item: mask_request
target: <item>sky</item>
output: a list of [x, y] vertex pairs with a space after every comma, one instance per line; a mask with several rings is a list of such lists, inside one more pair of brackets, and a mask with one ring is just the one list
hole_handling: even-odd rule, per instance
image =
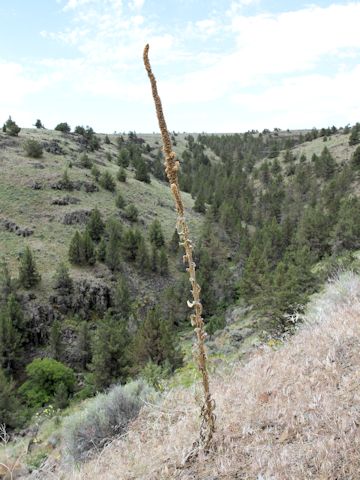
[[12, 0], [0, 2], [0, 123], [10, 116], [22, 127], [31, 127], [39, 117], [47, 129], [66, 121], [73, 128], [77, 125], [89, 125], [97, 132], [109, 133], [135, 131], [139, 133], [158, 132], [158, 127], [148, 79], [142, 61], [144, 44], [150, 43], [150, 59], [157, 82], [169, 130], [183, 132], [236, 132], [277, 128], [286, 129], [351, 125], [360, 120], [360, 1], [239, 0]]

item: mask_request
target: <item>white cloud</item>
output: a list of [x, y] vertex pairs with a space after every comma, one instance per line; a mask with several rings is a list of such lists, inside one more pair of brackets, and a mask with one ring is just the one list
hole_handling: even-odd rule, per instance
[[140, 10], [142, 9], [144, 4], [144, 0], [131, 0], [129, 3], [129, 8], [132, 10]]

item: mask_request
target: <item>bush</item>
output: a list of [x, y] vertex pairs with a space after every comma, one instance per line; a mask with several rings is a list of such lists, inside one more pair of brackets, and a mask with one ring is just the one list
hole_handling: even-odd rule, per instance
[[27, 155], [28, 156], [32, 158], [40, 158], [43, 154], [43, 148], [41, 144], [37, 141], [32, 139], [28, 139], [25, 143], [24, 145], [24, 149]]
[[41, 277], [37, 270], [36, 264], [33, 256], [32, 252], [29, 247], [26, 247], [22, 255], [19, 268], [19, 282], [24, 288], [29, 289], [39, 283], [41, 279]]
[[26, 368], [26, 372], [28, 376], [28, 380], [19, 388], [19, 393], [23, 395], [27, 403], [33, 407], [40, 407], [54, 400], [55, 395], [58, 394], [60, 384], [63, 384], [62, 390], [65, 388], [68, 396], [73, 392], [75, 384], [75, 375], [72, 369], [53, 359], [48, 358], [40, 359], [39, 358], [32, 361]]
[[123, 183], [127, 181], [126, 180], [127, 176], [125, 171], [123, 167], [120, 167], [120, 168], [117, 173], [117, 177], [118, 181]]
[[61, 122], [63, 123], [59, 123], [55, 128], [56, 131], [61, 131], [63, 133], [70, 133], [71, 129], [67, 122]]
[[9, 135], [12, 136], [17, 136], [21, 129], [11, 118], [11, 116], [10, 115], [8, 119], [5, 123], [3, 127], [3, 131]]
[[91, 169], [93, 165], [93, 162], [85, 152], [81, 154], [79, 158], [80, 165], [85, 168]]
[[105, 189], [111, 191], [111, 192], [115, 191], [116, 187], [116, 185], [113, 176], [107, 171], [106, 171], [100, 176], [99, 181], [100, 185]]
[[114, 387], [106, 394], [100, 394], [95, 398], [90, 400], [87, 405], [86, 409], [79, 413], [69, 416], [64, 425], [64, 434], [66, 446], [70, 454], [76, 462], [81, 462], [90, 456], [93, 449], [97, 449], [103, 447], [108, 440], [115, 435], [123, 434], [127, 429], [129, 422], [137, 416], [142, 405], [142, 399], [154, 396], [154, 391], [146, 384], [140, 381], [136, 381], [123, 386], [119, 385]]
[[120, 192], [119, 191], [116, 197], [115, 203], [117, 207], [117, 208], [122, 209], [125, 207], [126, 203], [124, 198]]
[[124, 214], [125, 214], [125, 218], [129, 220], [131, 222], [136, 222], [138, 219], [138, 212], [139, 214], [137, 207], [133, 204], [129, 204], [126, 208]]

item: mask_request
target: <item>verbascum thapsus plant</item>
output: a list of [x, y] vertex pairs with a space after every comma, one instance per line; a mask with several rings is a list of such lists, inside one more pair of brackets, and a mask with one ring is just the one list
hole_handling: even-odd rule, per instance
[[198, 368], [201, 374], [204, 396], [201, 411], [201, 421], [199, 438], [194, 444], [190, 452], [187, 456], [187, 460], [194, 458], [197, 454], [200, 448], [206, 451], [210, 448], [215, 430], [215, 413], [214, 415], [215, 404], [210, 392], [205, 343], [206, 333], [204, 329], [204, 321], [202, 317], [202, 306], [200, 298], [200, 287], [196, 280], [196, 267], [193, 257], [193, 249], [185, 216], [184, 206], [181, 195], [178, 180], [179, 163], [173, 150], [164, 115], [160, 98], [157, 89], [156, 79], [152, 71], [148, 56], [149, 49], [149, 45], [146, 45], [143, 53], [144, 64], [151, 83], [152, 92], [163, 143], [163, 148], [165, 159], [165, 170], [175, 202], [177, 213], [177, 222], [176, 226], [180, 239], [180, 244], [184, 249], [184, 253], [183, 259], [187, 267], [188, 276], [191, 283], [193, 300], [187, 302], [189, 307], [193, 309], [191, 316], [191, 323], [194, 328], [197, 339], [196, 347]]

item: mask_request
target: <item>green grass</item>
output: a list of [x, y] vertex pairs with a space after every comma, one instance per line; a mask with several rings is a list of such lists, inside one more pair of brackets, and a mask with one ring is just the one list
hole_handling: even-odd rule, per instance
[[[0, 228], [0, 256], [7, 260], [13, 275], [17, 276], [19, 254], [27, 244], [33, 249], [42, 279], [39, 289], [40, 296], [47, 295], [51, 286], [51, 279], [58, 263], [67, 258], [68, 247], [75, 230], [84, 226], [67, 226], [62, 223], [65, 213], [83, 209], [88, 210], [98, 207], [104, 218], [120, 214], [115, 204], [116, 192], [112, 193], [101, 188], [99, 192], [89, 193], [82, 191], [58, 191], [50, 188], [50, 184], [60, 180], [65, 169], [71, 161], [73, 167], [67, 169], [71, 180], [93, 181], [89, 169], [81, 169], [75, 165], [81, 152], [80, 147], [73, 136], [64, 135], [60, 132], [48, 130], [22, 129], [18, 137], [11, 139], [0, 132], [0, 143], [8, 143], [6, 147], [1, 150], [0, 163], [2, 174], [0, 178], [0, 219], [9, 218], [21, 227], [31, 227], [35, 233], [30, 237], [24, 238]], [[161, 222], [166, 241], [170, 240], [175, 229], [176, 215], [170, 190], [167, 184], [152, 177], [150, 185], [135, 180], [133, 168], [127, 169], [127, 183], [117, 182], [117, 191], [121, 192], [127, 204], [134, 203], [139, 211], [139, 221], [136, 225], [147, 238], [148, 225], [156, 218]], [[110, 146], [102, 143], [99, 151], [89, 153], [89, 158], [98, 163], [101, 172], [106, 169], [115, 176], [119, 168], [115, 162], [117, 152], [115, 135], [109, 135], [111, 142]], [[24, 154], [23, 145], [30, 137], [40, 142], [58, 140], [64, 151], [64, 155], [56, 155], [45, 152], [40, 159], [29, 158]], [[203, 217], [192, 210], [193, 200], [189, 194], [184, 193], [183, 197], [192, 236], [196, 240], [199, 234]], [[64, 206], [52, 205], [52, 199], [63, 197], [68, 194], [79, 199], [79, 204]], [[141, 135], [150, 146], [161, 148], [160, 135]], [[185, 135], [178, 135], [176, 150], [179, 156], [185, 147]], [[72, 276], [87, 276], [89, 269], [72, 268]], [[35, 181], [43, 185], [43, 190], [34, 190], [30, 187]], [[106, 152], [110, 152], [114, 161], [109, 163], [106, 158]], [[40, 164], [45, 168], [35, 168], [33, 164]], [[102, 268], [98, 265], [94, 270]], [[102, 140], [104, 135], [99, 135]]]

